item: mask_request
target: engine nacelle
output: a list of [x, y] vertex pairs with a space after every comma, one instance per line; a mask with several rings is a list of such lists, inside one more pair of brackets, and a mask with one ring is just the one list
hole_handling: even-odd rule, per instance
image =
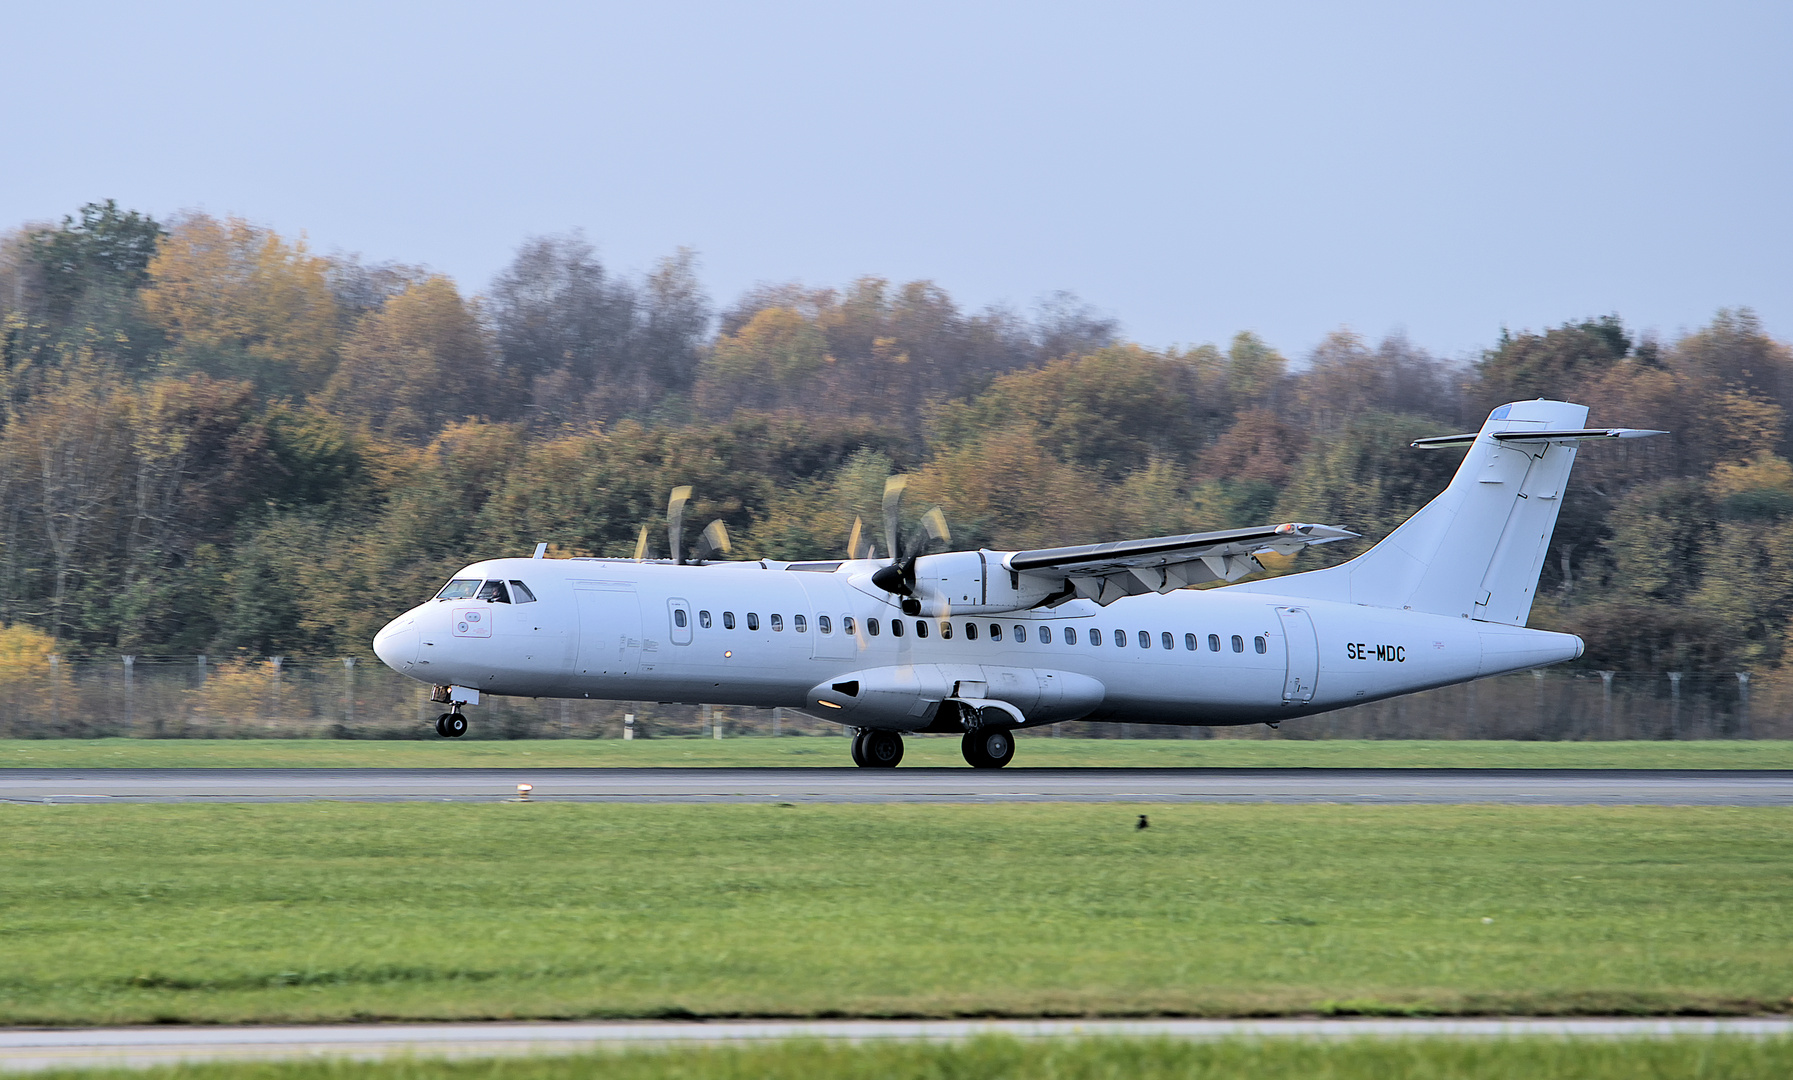
[[985, 549], [923, 556], [916, 560], [913, 599], [920, 608], [909, 613], [929, 617], [995, 614], [1032, 608], [1053, 595], [1060, 583], [1053, 578], [1027, 574], [1011, 575], [1001, 564], [1003, 553]]

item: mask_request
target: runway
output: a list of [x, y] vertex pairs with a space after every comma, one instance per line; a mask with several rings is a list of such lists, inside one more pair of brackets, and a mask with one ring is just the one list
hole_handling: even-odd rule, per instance
[[18, 803], [227, 803], [331, 800], [381, 802], [430, 801], [486, 802], [517, 799], [519, 785], [529, 785], [531, 802], [639, 802], [643, 803], [1136, 802], [1753, 806], [1793, 806], [1793, 771], [1425, 769], [935, 769], [703, 768], [683, 769], [0, 769], [0, 801]]
[[1211, 1040], [1229, 1038], [1300, 1038], [1305, 1039], [1554, 1037], [1558, 1038], [1783, 1037], [1793, 1033], [1793, 1019], [1777, 1017], [1720, 1019], [1246, 1019], [1242, 1020], [744, 1021], [709, 1023], [511, 1023], [330, 1025], [310, 1027], [174, 1027], [0, 1031], [0, 1071], [35, 1071], [59, 1068], [143, 1067], [189, 1062], [337, 1058], [367, 1060], [396, 1056], [451, 1058], [562, 1054], [693, 1045], [745, 1045], [797, 1038], [852, 1042], [883, 1040], [953, 1042], [991, 1033], [1019, 1038], [1119, 1037]]

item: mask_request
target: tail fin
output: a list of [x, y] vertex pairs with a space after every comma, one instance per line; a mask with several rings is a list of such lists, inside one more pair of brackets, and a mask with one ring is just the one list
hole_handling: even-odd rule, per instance
[[1495, 409], [1477, 434], [1422, 440], [1414, 445], [1470, 445], [1469, 451], [1447, 488], [1368, 552], [1340, 566], [1234, 587], [1242, 590], [1399, 608], [1523, 626], [1529, 615], [1547, 549], [1580, 439], [1658, 434], [1624, 429], [1585, 430], [1587, 406], [1541, 399], [1508, 404]]

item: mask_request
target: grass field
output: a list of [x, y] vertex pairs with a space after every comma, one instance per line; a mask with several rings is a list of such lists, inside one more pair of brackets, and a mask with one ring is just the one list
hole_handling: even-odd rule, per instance
[[[448, 741], [75, 739], [71, 740], [0, 740], [0, 767], [693, 767], [849, 767], [848, 739], [824, 737], [751, 737], [727, 739]], [[1309, 767], [1793, 769], [1793, 741], [1579, 742], [1216, 739], [1208, 740], [1057, 739], [1040, 732], [1023, 736], [1011, 767]], [[903, 767], [966, 767], [955, 737], [907, 738]]]
[[607, 1080], [765, 1080], [973, 1080], [1164, 1080], [1199, 1077], [1205, 1080], [1509, 1080], [1630, 1080], [1669, 1076], [1682, 1080], [1752, 1080], [1793, 1075], [1793, 1041], [1725, 1039], [1560, 1042], [1540, 1039], [1486, 1041], [1426, 1040], [1391, 1042], [1188, 1042], [1102, 1040], [1024, 1043], [1006, 1039], [985, 1039], [962, 1045], [888, 1045], [848, 1046], [800, 1043], [748, 1048], [642, 1051], [598, 1056], [449, 1062], [414, 1060], [373, 1064], [323, 1061], [282, 1064], [222, 1064], [137, 1071], [84, 1071], [53, 1074], [61, 1078], [159, 1080], [568, 1080], [602, 1075]]
[[103, 805], [0, 805], [0, 1024], [314, 1020], [356, 1018], [1073, 1015], [1352, 1013], [1718, 1013], [1785, 1011], [1792, 1006], [1793, 809], [1099, 805], [1086, 804], [709, 806], [502, 804]]

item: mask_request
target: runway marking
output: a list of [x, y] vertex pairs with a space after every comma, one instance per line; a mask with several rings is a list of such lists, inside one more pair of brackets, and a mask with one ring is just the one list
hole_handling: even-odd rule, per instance
[[29, 1072], [56, 1068], [147, 1067], [187, 1062], [329, 1058], [372, 1060], [396, 1056], [455, 1058], [587, 1053], [597, 1051], [703, 1045], [749, 1045], [798, 1038], [856, 1043], [874, 1041], [956, 1042], [991, 1033], [1023, 1039], [1096, 1037], [1167, 1038], [1208, 1041], [1233, 1038], [1355, 1039], [1548, 1037], [1586, 1039], [1717, 1037], [1767, 1038], [1793, 1036], [1793, 1017], [1690, 1019], [1672, 1018], [1252, 1019], [895, 1021], [787, 1021], [552, 1023], [375, 1024], [302, 1027], [178, 1027], [39, 1030], [0, 1030], [0, 1071]]
[[1228, 769], [1021, 769], [1003, 772], [956, 769], [514, 769], [0, 769], [0, 801], [36, 803], [81, 802], [180, 802], [425, 801], [514, 802], [519, 781], [533, 786], [529, 802], [761, 803], [779, 801], [859, 803], [890, 802], [1136, 802], [1593, 805], [1793, 806], [1793, 771], [1786, 770]]

